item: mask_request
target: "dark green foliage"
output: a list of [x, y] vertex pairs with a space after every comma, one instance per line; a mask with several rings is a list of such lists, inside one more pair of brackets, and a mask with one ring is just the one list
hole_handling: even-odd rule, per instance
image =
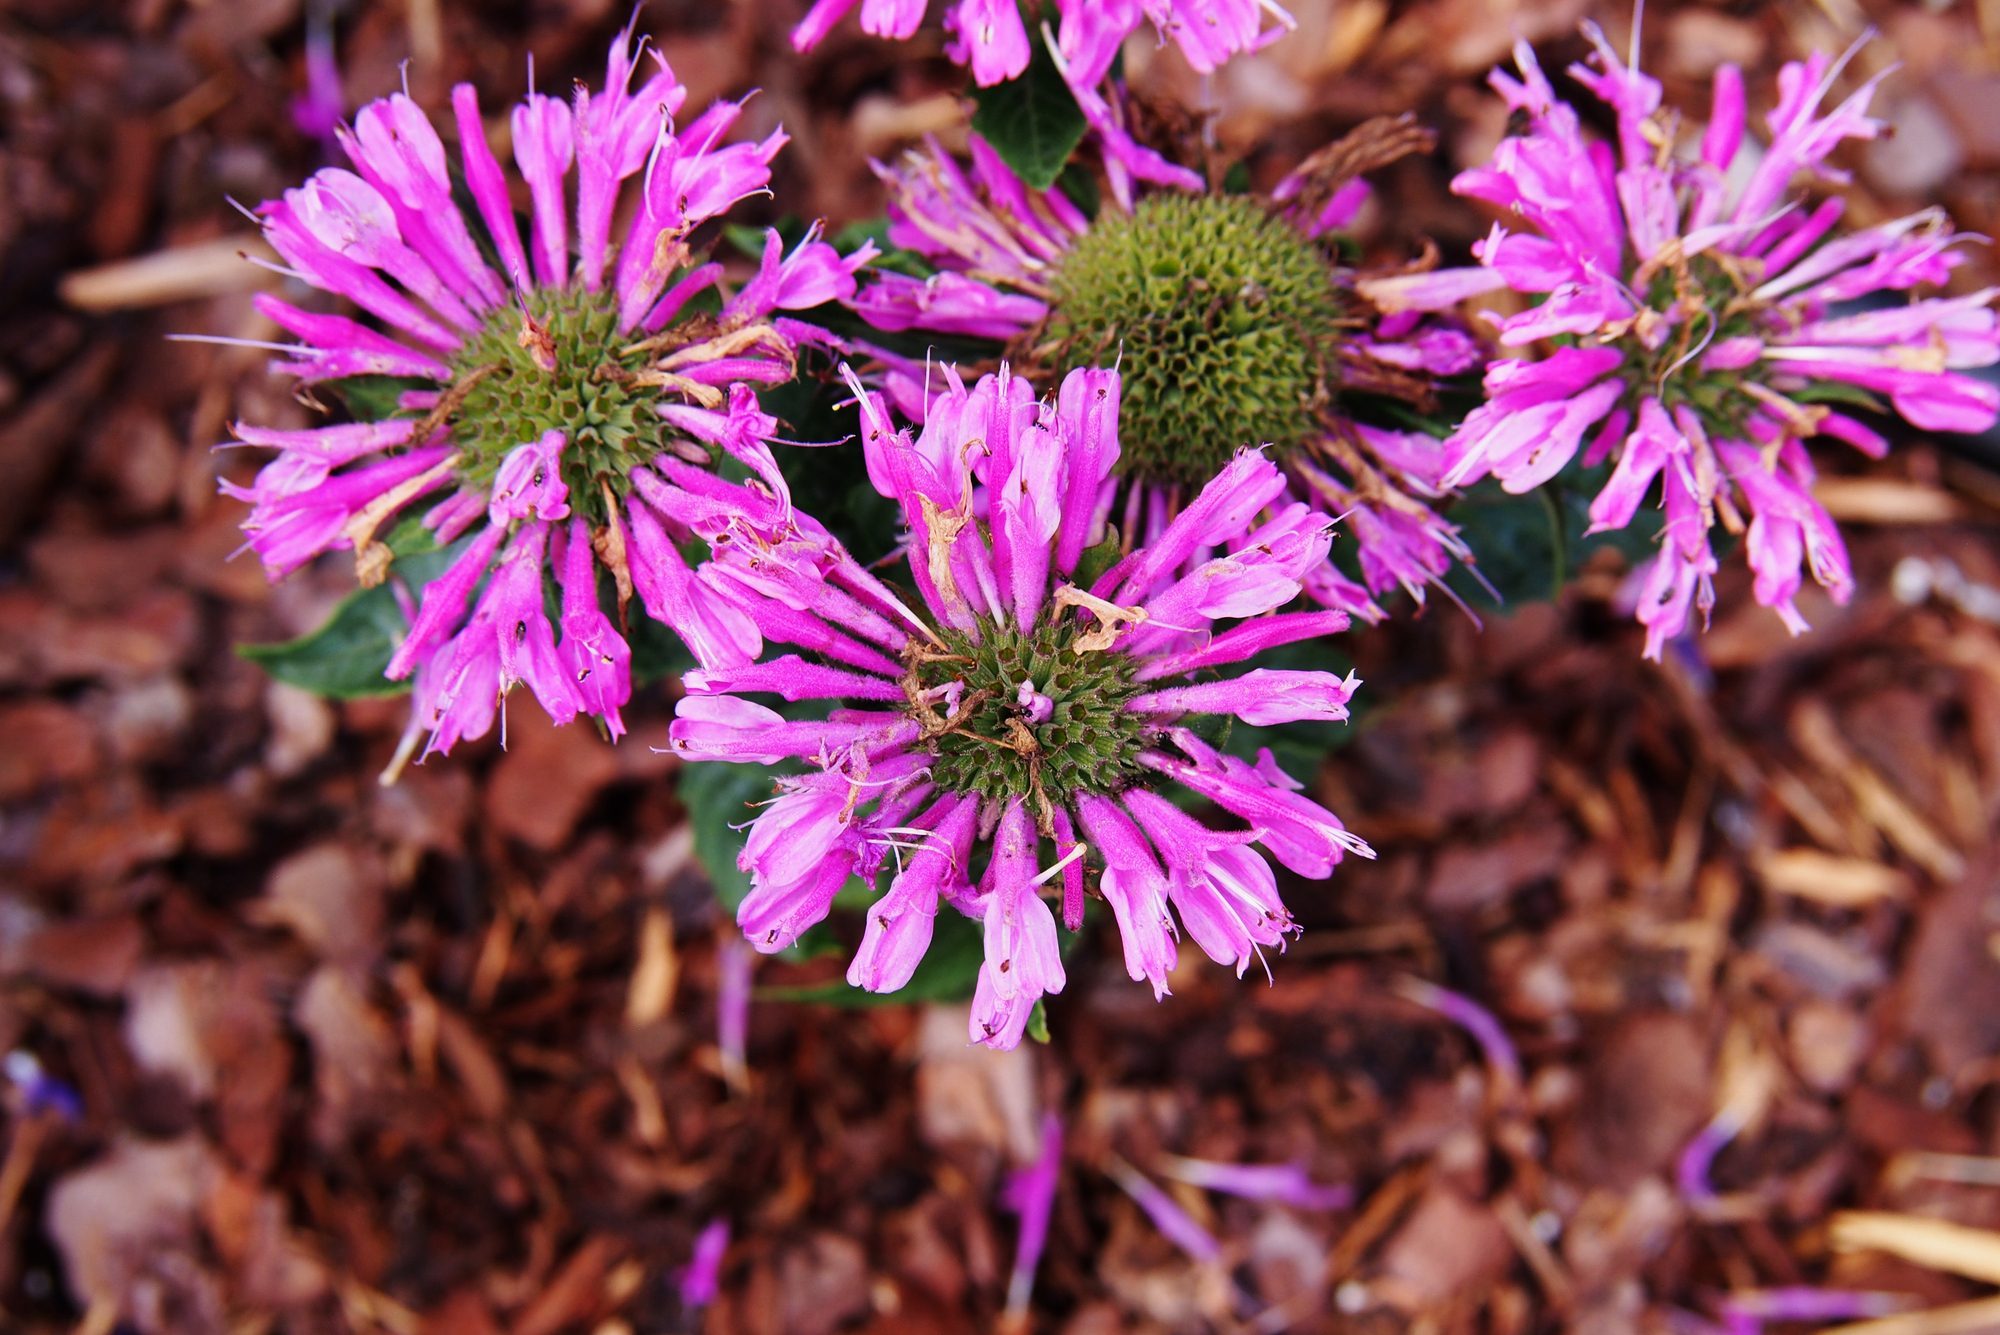
[[833, 375], [833, 368], [815, 356], [802, 375], [760, 393], [762, 408], [782, 423], [785, 437], [811, 447], [784, 450], [781, 460], [795, 506], [825, 524], [863, 564], [873, 564], [894, 551], [900, 535], [901, 517], [896, 504], [879, 494], [869, 482], [851, 390]]
[[1069, 582], [1081, 589], [1091, 590], [1100, 578], [1110, 571], [1123, 556], [1121, 537], [1115, 527], [1110, 527], [1104, 539], [1082, 552]]
[[[1381, 700], [1364, 685], [1350, 704], [1350, 719], [1344, 722], [1297, 721], [1273, 725], [1254, 725], [1222, 715], [1227, 727], [1219, 738], [1204, 738], [1217, 748], [1254, 763], [1260, 749], [1269, 749], [1280, 767], [1297, 780], [1310, 781], [1327, 755], [1354, 740], [1362, 717]], [[1258, 669], [1323, 671], [1345, 677], [1354, 667], [1339, 638], [1321, 638], [1267, 649], [1249, 663], [1228, 669], [1231, 676]], [[1204, 716], [1189, 716], [1184, 723], [1198, 731]]]
[[894, 993], [879, 994], [849, 985], [843, 978], [815, 986], [768, 989], [762, 994], [780, 1000], [826, 1004], [846, 1008], [864, 1008], [887, 1004], [961, 1001], [971, 996], [984, 955], [982, 931], [980, 925], [947, 907], [938, 914], [930, 947], [907, 985]]
[[1478, 559], [1477, 570], [1487, 588], [1462, 571], [1454, 571], [1450, 583], [1475, 606], [1498, 600], [1504, 607], [1554, 598], [1593, 554], [1608, 548], [1622, 552], [1634, 564], [1650, 555], [1657, 537], [1658, 513], [1644, 510], [1624, 529], [1587, 537], [1589, 505], [1608, 477], [1608, 465], [1587, 469], [1573, 465], [1546, 484], [1525, 495], [1509, 495], [1491, 478], [1472, 487], [1448, 513]]
[[408, 681], [391, 681], [382, 674], [407, 625], [387, 584], [373, 589], [358, 590], [343, 600], [324, 624], [302, 637], [281, 643], [238, 645], [238, 652], [278, 680], [321, 696], [340, 699], [401, 694], [411, 689]]
[[735, 826], [745, 825], [757, 814], [752, 804], [770, 799], [775, 791], [772, 772], [765, 766], [720, 762], [683, 765], [679, 772], [678, 796], [688, 812], [696, 856], [712, 882], [723, 905], [732, 912], [750, 890], [750, 877], [737, 867], [737, 856], [743, 845], [743, 834]]
[[1037, 40], [1029, 66], [1019, 78], [975, 91], [976, 109], [971, 126], [1031, 188], [1046, 189], [1055, 183], [1089, 126], [1044, 45]]
[[631, 672], [635, 689], [661, 681], [676, 678], [695, 667], [695, 662], [682, 640], [671, 629], [647, 615], [635, 599], [629, 610], [628, 623], [623, 632], [631, 652]]

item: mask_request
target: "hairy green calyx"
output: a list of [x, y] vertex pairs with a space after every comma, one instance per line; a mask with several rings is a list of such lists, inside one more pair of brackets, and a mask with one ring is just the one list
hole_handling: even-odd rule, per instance
[[1314, 412], [1333, 390], [1336, 345], [1346, 323], [1326, 259], [1312, 242], [1254, 200], [1243, 196], [1160, 194], [1143, 199], [1131, 216], [1108, 208], [1061, 261], [1051, 284], [1051, 313], [1024, 358], [1057, 372], [1121, 359], [1120, 471], [1154, 482], [1200, 487], [1243, 446], [1270, 444], [1282, 453], [1313, 434]]
[[639, 379], [659, 352], [640, 343], [644, 336], [618, 332], [616, 294], [536, 289], [526, 297], [526, 307], [499, 308], [481, 332], [466, 342], [453, 361], [454, 380], [447, 394], [459, 398], [451, 414], [453, 442], [464, 452], [463, 475], [470, 484], [487, 485], [507, 455], [522, 443], [538, 441], [548, 430], [563, 430], [567, 439], [560, 467], [571, 505], [597, 524], [605, 523], [603, 482], [622, 495], [630, 469], [655, 457], [680, 437], [656, 413], [661, 390]]
[[[947, 791], [993, 799], [1024, 798], [1039, 817], [1079, 793], [1109, 794], [1125, 788], [1144, 772], [1137, 760], [1145, 742], [1145, 720], [1125, 707], [1143, 688], [1133, 678], [1131, 656], [1088, 645], [1091, 636], [1104, 633], [1061, 613], [1024, 634], [1012, 623], [982, 623], [978, 642], [959, 631], [941, 631], [942, 646], [911, 645], [904, 685], [910, 713], [919, 720], [933, 754], [932, 781]], [[1036, 702], [1020, 703], [1023, 681], [1054, 706], [1047, 720], [1035, 722]]]

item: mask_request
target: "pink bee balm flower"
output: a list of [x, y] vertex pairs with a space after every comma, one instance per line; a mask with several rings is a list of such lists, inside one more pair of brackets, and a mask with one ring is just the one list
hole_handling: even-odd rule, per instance
[[[634, 90], [636, 48], [629, 30], [612, 44], [603, 89], [578, 88], [572, 101], [531, 92], [511, 114], [513, 152], [530, 208], [524, 235], [504, 171], [490, 150], [472, 87], [453, 90], [460, 142], [456, 174], [438, 132], [405, 94], [368, 104], [340, 138], [355, 170], [327, 169], [257, 211], [265, 232], [296, 278], [358, 305], [374, 322], [309, 312], [273, 296], [257, 298], [263, 312], [296, 338], [277, 367], [313, 385], [386, 377], [405, 382], [393, 411], [379, 419], [291, 432], [237, 424], [242, 442], [279, 451], [249, 487], [224, 486], [249, 504], [248, 539], [274, 579], [332, 549], [353, 549], [364, 584], [386, 579], [393, 554], [379, 536], [396, 523], [453, 554], [449, 567], [424, 587], [387, 675], [415, 681], [415, 713], [404, 756], [424, 732], [437, 751], [487, 731], [506, 692], [524, 683], [559, 724], [586, 713], [616, 738], [631, 687], [625, 608], [635, 591], [646, 612], [678, 632], [708, 665], [749, 662], [761, 647], [749, 622], [684, 564], [677, 545], [700, 532], [710, 467], [726, 454], [756, 477], [774, 533], [789, 526], [785, 488], [770, 447], [778, 424], [760, 410], [752, 387], [790, 378], [800, 346], [825, 336], [782, 313], [849, 296], [866, 251], [843, 258], [813, 233], [788, 252], [770, 232], [760, 266], [732, 295], [698, 308], [716, 286], [721, 266], [696, 261], [690, 234], [766, 186], [782, 130], [754, 143], [725, 143], [741, 104], [720, 102], [688, 122], [674, 118], [687, 93], [663, 62]], [[605, 588], [616, 592], [616, 619], [604, 610]], [[453, 194], [462, 178], [469, 211]]]
[[[1194, 70], [1209, 74], [1234, 55], [1264, 46], [1296, 25], [1290, 15], [1271, 0], [1054, 0], [1060, 23], [1058, 41], [1071, 83], [1087, 89], [1102, 82], [1126, 37], [1145, 23], [1153, 25], [1163, 43], [1171, 39]], [[1030, 63], [1032, 37], [1017, 0], [947, 0], [942, 21], [953, 37], [946, 51], [956, 63], [971, 67], [976, 84], [986, 87], [1019, 77]], [[810, 51], [858, 7], [860, 27], [871, 35], [904, 41], [916, 34], [930, 7], [928, 0], [816, 0], [790, 35], [796, 51]]]
[[1718, 70], [1709, 125], [1692, 154], [1674, 154], [1678, 128], [1654, 80], [1623, 64], [1593, 25], [1586, 27], [1597, 57], [1570, 72], [1616, 115], [1615, 147], [1586, 138], [1577, 111], [1558, 99], [1525, 43], [1515, 49], [1520, 78], [1496, 71], [1492, 81], [1526, 126], [1499, 146], [1491, 164], [1461, 174], [1453, 188], [1502, 209], [1505, 219], [1476, 250], [1481, 266], [1361, 285], [1388, 309], [1442, 309], [1480, 292], [1505, 288], [1546, 298], [1497, 322], [1502, 345], [1558, 344], [1545, 360], [1498, 359], [1486, 371], [1487, 404], [1470, 415], [1450, 442], [1450, 485], [1492, 476], [1510, 493], [1535, 489], [1575, 460], [1614, 463], [1591, 509], [1592, 532], [1626, 528], [1652, 495], [1663, 511], [1659, 552], [1639, 576], [1648, 658], [1713, 607], [1714, 527], [1742, 537], [1758, 599], [1797, 633], [1806, 627], [1793, 601], [1807, 570], [1840, 603], [1854, 585], [1840, 532], [1811, 494], [1815, 471], [1802, 441], [1829, 435], [1879, 458], [1887, 441], [1841, 406], [1859, 401], [1891, 410], [1924, 431], [1982, 431], [1995, 423], [2000, 389], [1960, 372], [2000, 361], [1993, 290], [1857, 310], [1849, 304], [1942, 282], [1959, 260], [1950, 223], [1937, 209], [1841, 235], [1838, 197], [1810, 206], [1791, 192], [1797, 176], [1844, 180], [1827, 159], [1843, 140], [1875, 138], [1882, 126], [1865, 114], [1874, 79], [1831, 109], [1822, 106], [1843, 64], [1819, 55], [1784, 66], [1766, 143], [1746, 150], [1744, 84], [1734, 66]]
[[[1469, 552], [1431, 503], [1441, 495], [1445, 458], [1436, 438], [1396, 426], [1376, 412], [1389, 399], [1427, 410], [1439, 378], [1471, 371], [1482, 355], [1472, 338], [1454, 325], [1404, 313], [1380, 318], [1322, 237], [1350, 220], [1367, 193], [1348, 169], [1393, 158], [1429, 141], [1421, 131], [1390, 121], [1308, 163], [1265, 198], [1209, 191], [1200, 177], [1151, 154], [1156, 171], [1106, 142], [1107, 201], [1092, 217], [1060, 190], [1033, 191], [975, 134], [964, 166], [933, 145], [877, 170], [889, 189], [890, 239], [936, 268], [928, 279], [880, 271], [857, 293], [852, 305], [876, 329], [965, 336], [1001, 344], [1010, 362], [1054, 379], [1079, 367], [1117, 363], [1124, 373], [1127, 446], [1095, 513], [1131, 541], [1150, 543], [1204, 483], [1243, 446], [1267, 445], [1292, 497], [1345, 519], [1357, 543], [1359, 582], [1328, 561], [1309, 573], [1306, 588], [1315, 601], [1375, 620], [1384, 615], [1375, 597], [1401, 586], [1418, 600]], [[882, 352], [886, 388], [905, 412], [921, 418], [923, 367]]]
[[[1130, 548], [1098, 574], [1082, 540], [1119, 459], [1119, 375], [1103, 369], [1073, 371], [1050, 402], [1004, 368], [967, 389], [950, 370], [918, 438], [890, 430], [884, 404], [863, 393], [864, 447], [871, 481], [903, 511], [913, 608], [824, 536], [775, 543], [747, 524], [740, 542], [720, 544], [703, 573], [734, 589], [761, 634], [810, 649], [749, 666], [691, 673], [669, 737], [683, 759], [807, 764], [753, 820], [739, 864], [753, 881], [738, 921], [758, 950], [781, 950], [823, 917], [850, 877], [872, 884], [892, 859], [890, 885], [872, 905], [848, 981], [873, 991], [895, 991], [911, 979], [946, 905], [982, 923], [986, 951], [972, 1008], [971, 1039], [998, 1048], [1018, 1044], [1038, 999], [1065, 986], [1053, 897], [1072, 931], [1092, 890], [1115, 914], [1129, 974], [1164, 996], [1183, 929], [1211, 957], [1238, 970], [1294, 932], [1267, 855], [1304, 876], [1325, 877], [1347, 854], [1373, 854], [1263, 754], [1255, 766], [1215, 750], [1196, 729], [1197, 719], [1343, 719], [1356, 681], [1325, 672], [1257, 672], [1217, 681], [1212, 673], [1272, 647], [1344, 628], [1339, 611], [1283, 611], [1326, 557], [1329, 521], [1286, 497], [1285, 475], [1258, 451], [1244, 451], [1191, 496], [1148, 546]], [[792, 722], [748, 695], [838, 702], [822, 719]], [[1217, 829], [1166, 798], [1179, 786], [1242, 822]]]

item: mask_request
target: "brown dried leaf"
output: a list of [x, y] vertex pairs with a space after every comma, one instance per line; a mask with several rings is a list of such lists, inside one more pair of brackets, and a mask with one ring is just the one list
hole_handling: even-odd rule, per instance
[[290, 929], [315, 955], [335, 963], [366, 964], [380, 953], [384, 913], [384, 875], [376, 860], [344, 844], [326, 843], [301, 851], [275, 866], [266, 881], [264, 896], [249, 908], [253, 920]]

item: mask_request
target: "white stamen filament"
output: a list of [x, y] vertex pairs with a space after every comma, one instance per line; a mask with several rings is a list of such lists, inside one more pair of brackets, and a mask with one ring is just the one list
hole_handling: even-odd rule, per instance
[[1047, 883], [1060, 873], [1070, 864], [1085, 854], [1088, 845], [1080, 841], [1059, 861], [1033, 878], [1029, 883], [1031, 887], [1038, 887]]

